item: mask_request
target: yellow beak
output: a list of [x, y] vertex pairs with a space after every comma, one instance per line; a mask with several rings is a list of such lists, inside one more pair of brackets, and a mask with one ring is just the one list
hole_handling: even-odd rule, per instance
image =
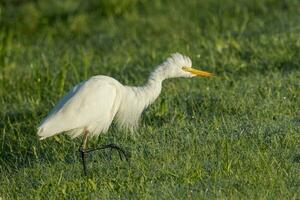
[[197, 76], [206, 77], [210, 77], [215, 76], [213, 75], [215, 74], [204, 71], [195, 69], [191, 67], [182, 67], [183, 70], [187, 72], [189, 72]]

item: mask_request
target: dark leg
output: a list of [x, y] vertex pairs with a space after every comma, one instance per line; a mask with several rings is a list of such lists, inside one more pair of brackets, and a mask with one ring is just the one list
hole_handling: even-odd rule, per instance
[[92, 152], [97, 150], [101, 150], [109, 148], [112, 149], [116, 149], [118, 152], [120, 159], [123, 160], [122, 157], [122, 153], [125, 158], [127, 162], [128, 161], [129, 161], [127, 153], [120, 147], [114, 144], [107, 144], [109, 145], [104, 145], [100, 147], [93, 149], [87, 149], [85, 152], [87, 153]]
[[122, 157], [122, 153], [126, 160], [127, 161], [129, 161], [127, 153], [120, 147], [114, 144], [103, 145], [103, 146], [93, 149], [87, 149], [87, 145], [88, 135], [89, 132], [85, 129], [84, 130], [83, 140], [81, 145], [79, 149], [81, 156], [83, 167], [84, 175], [87, 176], [86, 159], [87, 154], [94, 151], [99, 150], [110, 148], [111, 149], [116, 149], [118, 152], [120, 159], [123, 160]]
[[86, 151], [87, 147], [88, 132], [85, 128], [84, 130], [84, 134], [82, 143], [79, 149], [81, 155], [83, 167], [84, 174], [85, 176], [87, 175], [86, 166], [86, 159], [87, 149]]

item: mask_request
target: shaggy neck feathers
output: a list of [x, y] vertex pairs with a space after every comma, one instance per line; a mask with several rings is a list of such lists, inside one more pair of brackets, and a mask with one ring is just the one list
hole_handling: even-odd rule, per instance
[[127, 129], [132, 130], [138, 126], [138, 122], [143, 111], [152, 103], [156, 100], [159, 95], [161, 91], [162, 86], [162, 82], [166, 77], [164, 71], [160, 66], [155, 71], [151, 73], [147, 83], [143, 86], [137, 87], [131, 87], [127, 86], [125, 87], [127, 96], [124, 96], [124, 100], [120, 107], [119, 111], [117, 115], [117, 121], [120, 126]]
[[160, 93], [162, 88], [162, 83], [165, 79], [179, 77], [185, 77], [186, 75], [182, 73], [180, 66], [191, 66], [191, 60], [187, 57], [181, 55], [181, 54], [176, 53], [171, 55], [168, 59], [157, 67], [151, 74], [147, 82], [144, 86], [136, 87], [125, 86], [124, 95], [119, 109], [117, 115], [117, 121], [119, 126], [132, 130], [138, 126], [138, 122], [143, 111], [152, 103], [156, 100]]

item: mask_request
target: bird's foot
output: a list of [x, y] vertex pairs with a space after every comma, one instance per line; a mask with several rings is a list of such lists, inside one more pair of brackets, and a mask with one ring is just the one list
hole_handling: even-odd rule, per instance
[[129, 162], [129, 160], [130, 154], [125, 151], [125, 150], [118, 146], [114, 144], [107, 144], [109, 145], [104, 145], [94, 149], [85, 149], [82, 145], [79, 149], [79, 151], [81, 155], [83, 167], [84, 175], [87, 176], [86, 159], [86, 155], [87, 157], [88, 153], [98, 150], [101, 150], [109, 148], [112, 149], [116, 149], [118, 152], [120, 159], [123, 160], [122, 154], [127, 162]]
[[104, 145], [94, 149], [90, 149], [86, 150], [86, 153], [88, 153], [93, 151], [106, 149], [108, 148], [112, 149], [116, 149], [118, 152], [120, 159], [123, 160], [122, 154], [123, 155], [126, 161], [129, 162], [129, 160], [130, 154], [128, 153], [123, 149], [115, 144], [107, 144], [109, 145]]

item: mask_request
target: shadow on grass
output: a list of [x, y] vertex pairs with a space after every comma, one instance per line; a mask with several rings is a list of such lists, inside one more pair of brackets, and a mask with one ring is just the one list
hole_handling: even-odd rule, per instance
[[296, 163], [300, 163], [300, 154], [299, 154], [295, 156], [294, 155], [293, 162]]
[[[34, 113], [28, 109], [23, 111], [6, 113], [2, 118], [3, 120], [0, 125], [1, 129], [3, 130], [3, 134], [0, 140], [0, 163], [1, 169], [13, 170], [17, 170], [21, 168], [25, 168], [30, 166], [34, 163], [39, 162], [55, 162], [58, 160], [63, 160], [66, 162], [70, 163], [74, 162], [74, 157], [72, 153], [72, 149], [74, 148], [74, 145], [69, 145], [69, 141], [61, 137], [59, 142], [53, 140], [43, 141], [39, 141], [36, 135], [36, 126], [38, 123]], [[57, 156], [58, 152], [65, 152]], [[64, 145], [63, 143], [68, 144], [68, 145]]]
[[[53, 164], [57, 162], [61, 162], [69, 164], [80, 163], [81, 161], [80, 154], [78, 150], [81, 143], [81, 138], [72, 140], [66, 135], [61, 135], [56, 138], [52, 137], [46, 140], [40, 141], [36, 135], [36, 125], [39, 123], [28, 123], [30, 122], [37, 121], [31, 111], [27, 110], [22, 112], [8, 112], [3, 118], [3, 122], [0, 127], [6, 132], [0, 139], [0, 170], [3, 170], [11, 172], [17, 171], [23, 168], [29, 168], [36, 164]], [[105, 150], [106, 151], [100, 151], [93, 153], [89, 156], [91, 161], [94, 158], [98, 158], [109, 159], [113, 155], [117, 154], [117, 152]], [[107, 142], [104, 136], [96, 140], [91, 140], [89, 144], [90, 148], [101, 146], [101, 144], [116, 143], [109, 137]]]

